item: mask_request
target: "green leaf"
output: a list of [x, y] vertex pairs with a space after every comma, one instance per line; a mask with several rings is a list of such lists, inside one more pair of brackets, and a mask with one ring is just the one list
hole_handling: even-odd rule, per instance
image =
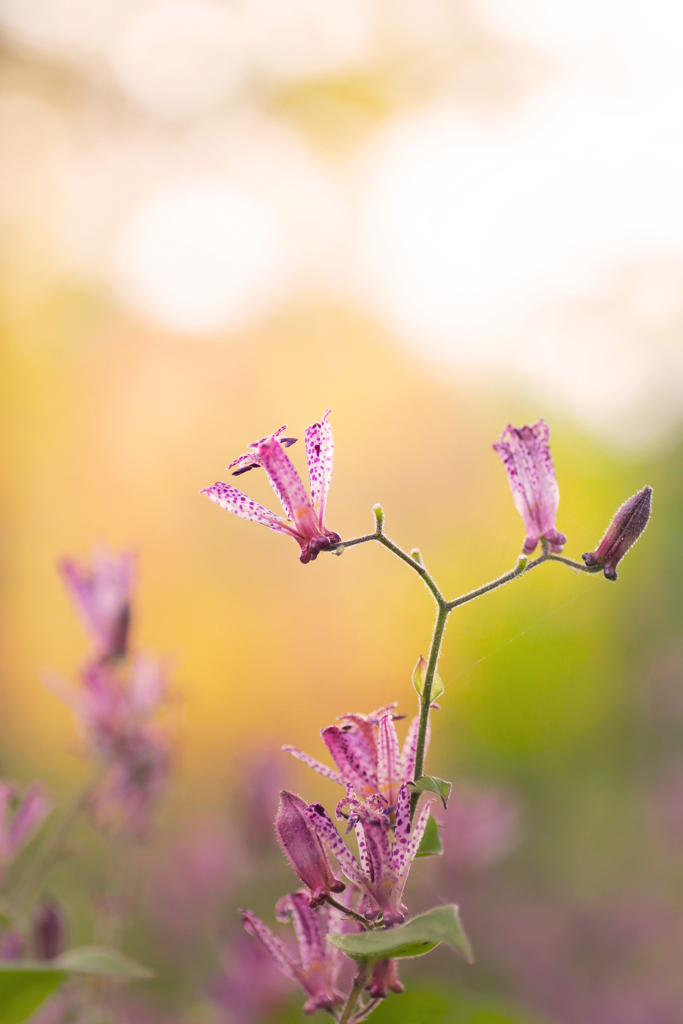
[[58, 986], [68, 974], [83, 974], [125, 980], [153, 977], [153, 973], [117, 951], [89, 946], [70, 950], [55, 959], [46, 961], [21, 960], [13, 961], [0, 961], [0, 1024], [17, 1024], [27, 1019]]
[[440, 797], [445, 809], [452, 789], [452, 784], [437, 777], [423, 776], [408, 785], [418, 791], [423, 791], [432, 792]]
[[328, 941], [352, 959], [375, 961], [379, 959], [413, 957], [426, 953], [442, 942], [461, 953], [468, 962], [473, 962], [473, 955], [469, 941], [462, 927], [456, 905], [449, 905], [434, 908], [395, 928], [354, 934], [328, 936]]
[[28, 1018], [59, 985], [65, 976], [64, 972], [52, 968], [49, 963], [45, 965], [22, 961], [6, 961], [0, 965], [0, 1024], [18, 1024]]
[[53, 965], [70, 973], [89, 974], [104, 977], [124, 979], [140, 979], [153, 977], [154, 973], [118, 951], [94, 946], [84, 946], [67, 951], [59, 957], [52, 961]]
[[443, 854], [443, 845], [440, 836], [439, 827], [435, 819], [430, 814], [423, 837], [417, 852], [416, 857], [423, 857]]
[[[421, 699], [423, 696], [425, 683], [427, 674], [428, 663], [421, 654], [413, 672], [412, 681], [416, 691]], [[430, 702], [437, 701], [444, 692], [444, 687], [439, 675], [435, 671], [432, 682]]]

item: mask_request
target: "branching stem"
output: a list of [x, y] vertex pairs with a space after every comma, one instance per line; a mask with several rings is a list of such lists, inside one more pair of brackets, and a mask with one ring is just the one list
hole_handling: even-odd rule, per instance
[[368, 965], [366, 961], [359, 961], [358, 966], [358, 972], [354, 978], [352, 988], [338, 1020], [337, 1024], [348, 1024], [359, 997], [367, 981], [368, 973]]

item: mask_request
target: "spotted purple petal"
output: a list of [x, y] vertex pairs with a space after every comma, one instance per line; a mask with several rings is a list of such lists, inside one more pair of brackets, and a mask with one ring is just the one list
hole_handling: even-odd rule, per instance
[[389, 806], [393, 806], [396, 802], [401, 781], [401, 757], [398, 739], [391, 714], [385, 714], [380, 718], [379, 729], [377, 774], [379, 791], [386, 799]]
[[242, 518], [259, 523], [279, 532], [291, 535], [292, 531], [281, 517], [276, 515], [237, 489], [223, 482], [216, 482], [215, 484], [201, 491], [222, 508], [237, 515]]
[[331, 479], [333, 462], [333, 442], [331, 429], [328, 419], [331, 410], [327, 409], [321, 421], [310, 425], [305, 432], [305, 443], [311, 490], [311, 500], [322, 524], [324, 517], [324, 512]]
[[320, 804], [315, 803], [308, 806], [307, 813], [309, 820], [325, 843], [336, 858], [343, 872], [349, 880], [364, 888], [366, 881], [362, 874], [354, 857], [340, 836], [334, 824], [325, 810]]
[[324, 777], [341, 785], [345, 785], [343, 777], [337, 772], [305, 753], [290, 745], [286, 745], [281, 748], [285, 752], [289, 752], [295, 757]]
[[287, 951], [282, 943], [260, 919], [249, 910], [241, 910], [243, 925], [247, 932], [260, 940], [275, 960], [283, 974], [294, 981], [302, 983], [302, 971]]

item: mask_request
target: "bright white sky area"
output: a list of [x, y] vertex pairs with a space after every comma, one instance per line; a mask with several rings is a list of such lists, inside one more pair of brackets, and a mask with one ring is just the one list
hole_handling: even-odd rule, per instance
[[[406, 345], [437, 363], [497, 368], [548, 392], [609, 440], [631, 447], [655, 442], [681, 419], [683, 401], [683, 6], [673, 0], [472, 0], [242, 0], [0, 0], [0, 25], [20, 57], [67, 69], [90, 87], [94, 100], [76, 117], [18, 83], [5, 87], [0, 114], [14, 154], [4, 170], [5, 223], [48, 222], [54, 270], [106, 282], [129, 312], [184, 336], [229, 339], [230, 332], [266, 316], [296, 291], [330, 295], [384, 321]], [[395, 69], [417, 81], [344, 153], [322, 152], [296, 123], [279, 116], [273, 97], [314, 83], [395, 79]]]

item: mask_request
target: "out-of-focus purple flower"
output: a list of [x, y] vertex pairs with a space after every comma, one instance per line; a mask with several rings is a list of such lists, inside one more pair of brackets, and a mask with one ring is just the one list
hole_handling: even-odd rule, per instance
[[501, 434], [499, 443], [492, 446], [499, 454], [507, 471], [515, 506], [521, 515], [527, 532], [522, 551], [528, 555], [534, 551], [541, 537], [545, 538], [553, 552], [560, 553], [567, 538], [556, 530], [555, 522], [559, 501], [559, 491], [549, 444], [550, 431], [544, 420], [540, 419], [535, 425], [518, 428], [508, 424]]
[[159, 731], [149, 726], [138, 728], [128, 736], [126, 745], [110, 763], [101, 782], [89, 799], [89, 806], [96, 824], [108, 831], [121, 832], [136, 838], [142, 838], [148, 833], [154, 808], [167, 788], [171, 767], [171, 755], [167, 738]]
[[31, 946], [34, 956], [41, 960], [50, 960], [60, 955], [65, 945], [65, 924], [63, 914], [58, 904], [53, 901], [41, 901], [35, 910], [31, 926]]
[[91, 568], [68, 558], [63, 559], [59, 566], [62, 579], [72, 599], [86, 631], [90, 636], [97, 658], [104, 660], [114, 660], [124, 657], [126, 653], [130, 619], [130, 604], [134, 573], [134, 557], [127, 553], [115, 554], [104, 549], [99, 549], [94, 552]]
[[345, 884], [334, 876], [316, 829], [311, 824], [307, 815], [307, 806], [301, 798], [283, 789], [280, 795], [280, 802], [275, 822], [275, 830], [283, 851], [297, 874], [311, 892], [310, 904], [313, 908], [325, 900], [326, 895], [331, 892], [338, 893], [344, 891]]
[[211, 984], [210, 993], [217, 1005], [226, 1011], [228, 1024], [260, 1024], [285, 1002], [288, 986], [282, 972], [266, 947], [260, 943], [255, 943], [243, 935], [234, 938], [222, 956], [222, 972]]
[[430, 813], [431, 801], [426, 802], [418, 815], [411, 835], [410, 826], [410, 790], [404, 783], [399, 791], [395, 814], [393, 846], [389, 839], [391, 823], [389, 817], [390, 811], [383, 797], [376, 796], [363, 803], [351, 797], [341, 801], [337, 808], [337, 817], [349, 819], [349, 828], [355, 828], [359, 851], [359, 863], [344, 842], [326, 811], [319, 803], [311, 804], [307, 809], [307, 816], [337, 860], [344, 874], [370, 900], [370, 917], [382, 912], [384, 925], [388, 927], [403, 922], [406, 910], [402, 902], [402, 895], [410, 868], [419, 848]]
[[300, 963], [293, 958], [282, 943], [263, 922], [250, 911], [242, 911], [242, 921], [246, 930], [260, 940], [276, 962], [283, 974], [300, 985], [309, 997], [304, 1007], [304, 1013], [311, 1014], [323, 1010], [329, 1010], [343, 1002], [343, 998], [336, 987], [341, 961], [340, 953], [325, 942], [327, 934], [338, 927], [340, 913], [333, 908], [312, 909], [309, 905], [308, 893], [301, 890], [281, 899], [276, 906], [276, 918], [283, 922], [292, 920], [299, 948]]
[[24, 950], [25, 946], [24, 941], [20, 933], [13, 929], [6, 929], [0, 933], [0, 960], [16, 960], [21, 959], [24, 955]]
[[617, 511], [603, 538], [595, 551], [583, 554], [583, 560], [588, 567], [601, 566], [607, 579], [613, 581], [617, 579], [616, 566], [630, 548], [638, 539], [644, 531], [649, 520], [651, 511], [652, 490], [651, 486], [647, 486], [626, 501]]
[[373, 967], [370, 984], [368, 987], [371, 998], [386, 998], [389, 991], [399, 994], [403, 992], [404, 988], [398, 976], [397, 961], [394, 959], [385, 959], [376, 962]]
[[240, 804], [243, 820], [242, 830], [246, 846], [255, 853], [261, 853], [271, 848], [274, 816], [283, 782], [280, 760], [272, 755], [260, 755], [251, 759], [244, 773], [239, 793]]
[[[164, 939], [181, 944], [184, 948], [204, 936], [208, 936], [218, 931], [226, 896], [240, 867], [243, 854], [237, 837], [209, 821], [195, 821], [180, 838], [165, 842], [163, 858], [160, 864], [158, 858], [152, 862], [150, 875], [145, 885], [148, 895], [149, 913], [155, 920]], [[272, 841], [272, 820], [270, 824]]]
[[19, 798], [16, 787], [11, 783], [0, 780], [0, 884], [2, 884], [6, 868], [16, 854], [30, 838], [51, 809], [51, 801], [40, 783], [32, 783], [25, 791], [23, 797]]
[[228, 467], [236, 475], [260, 466], [264, 468], [271, 484], [286, 513], [285, 517], [279, 516], [254, 501], [237, 489], [220, 481], [201, 491], [219, 506], [243, 518], [265, 525], [269, 528], [292, 537], [299, 543], [301, 550], [300, 559], [303, 564], [315, 559], [320, 551], [334, 547], [340, 543], [341, 537], [327, 528], [324, 522], [324, 512], [331, 479], [333, 459], [333, 445], [331, 429], [328, 420], [329, 408], [321, 420], [307, 427], [305, 433], [305, 446], [309, 473], [311, 494], [309, 498], [297, 472], [284, 450], [294, 439], [280, 438], [284, 427], [250, 446], [250, 451], [233, 461]]
[[[283, 750], [289, 752], [323, 776], [345, 787], [351, 786], [360, 801], [378, 793], [385, 797], [389, 806], [395, 805], [401, 785], [413, 781], [419, 722], [419, 715], [412, 720], [402, 751], [399, 746], [393, 719], [402, 717], [394, 714], [396, 702], [366, 715], [351, 713], [340, 717], [341, 725], [329, 726], [321, 731], [321, 736], [337, 766], [337, 772], [292, 746], [283, 746]], [[425, 754], [429, 744], [429, 732], [426, 737]]]
[[443, 870], [453, 869], [463, 872], [479, 871], [490, 867], [501, 860], [514, 849], [518, 841], [520, 812], [519, 802], [511, 795], [495, 789], [484, 789], [473, 786], [460, 785], [454, 787], [449, 798], [447, 811], [443, 812], [444, 828], [444, 854], [441, 866]]

